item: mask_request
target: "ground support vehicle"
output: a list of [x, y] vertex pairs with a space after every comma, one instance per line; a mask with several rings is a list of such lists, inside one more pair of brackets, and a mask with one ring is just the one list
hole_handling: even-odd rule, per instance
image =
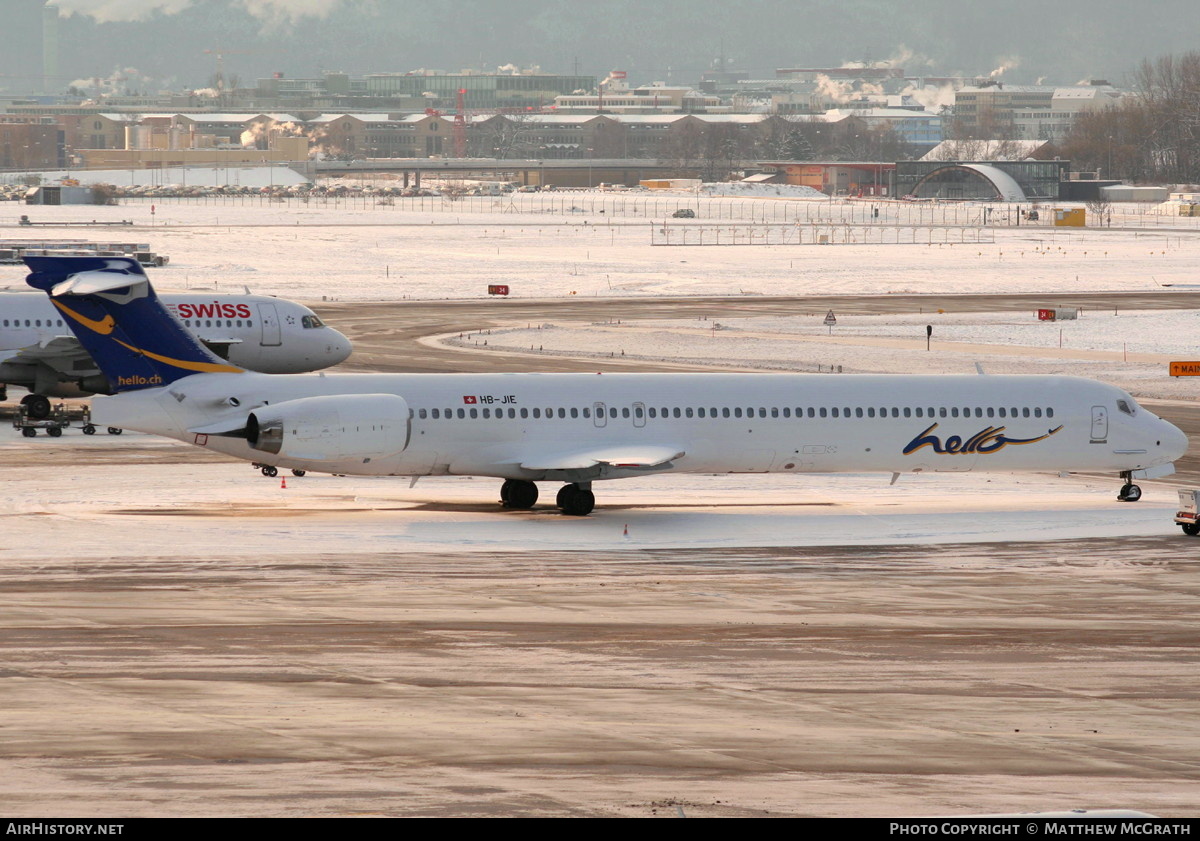
[[1179, 508], [1174, 518], [1175, 523], [1179, 524], [1186, 535], [1193, 536], [1200, 534], [1200, 490], [1188, 489], [1178, 489], [1179, 501]]

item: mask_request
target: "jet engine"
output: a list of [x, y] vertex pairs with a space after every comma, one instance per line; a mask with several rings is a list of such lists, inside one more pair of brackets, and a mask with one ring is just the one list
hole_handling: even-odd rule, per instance
[[258, 408], [248, 416], [245, 432], [247, 441], [253, 449], [290, 459], [333, 462], [360, 458], [364, 463], [401, 452], [407, 447], [410, 433], [410, 413], [407, 402], [399, 396], [390, 394], [356, 394], [301, 398]]

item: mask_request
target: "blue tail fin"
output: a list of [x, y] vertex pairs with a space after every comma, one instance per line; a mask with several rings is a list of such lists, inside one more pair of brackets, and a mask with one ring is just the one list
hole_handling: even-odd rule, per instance
[[130, 258], [83, 257], [25, 257], [25, 262], [33, 272], [26, 278], [28, 285], [45, 291], [116, 392], [158, 387], [197, 373], [238, 373], [242, 371], [214, 355], [162, 305], [137, 261]]

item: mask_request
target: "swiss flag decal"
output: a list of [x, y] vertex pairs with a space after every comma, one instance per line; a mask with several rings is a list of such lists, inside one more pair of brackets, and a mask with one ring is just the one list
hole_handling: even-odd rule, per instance
[[463, 399], [464, 404], [477, 404], [477, 396], [464, 396]]

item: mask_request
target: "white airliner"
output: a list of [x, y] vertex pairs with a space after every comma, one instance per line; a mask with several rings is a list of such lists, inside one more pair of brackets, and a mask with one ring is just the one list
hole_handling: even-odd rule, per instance
[[1146, 410], [1123, 390], [1083, 378], [1052, 376], [908, 376], [748, 374], [370, 374], [267, 376], [244, 371], [208, 353], [159, 303], [139, 265], [131, 260], [101, 268], [83, 258], [27, 258], [30, 284], [47, 292], [119, 393], [93, 401], [94, 422], [175, 438], [267, 466], [356, 475], [472, 475], [502, 478], [501, 499], [506, 508], [532, 508], [538, 497], [537, 481], [560, 482], [556, 503], [566, 515], [587, 515], [594, 507], [593, 482], [656, 473], [795, 473], [962, 471], [1102, 471], [1120, 474], [1125, 481], [1118, 498], [1132, 502], [1142, 494], [1132, 480], [1169, 475], [1188, 446], [1182, 431]]
[[[321, 321], [310, 309], [290, 301], [269, 296], [201, 293], [163, 294], [163, 303], [182, 320], [183, 324], [217, 355], [244, 369], [273, 374], [300, 373], [322, 369], [346, 360], [353, 348], [347, 338]], [[0, 401], [6, 399], [6, 385], [22, 386], [31, 392], [21, 400], [32, 418], [44, 418], [51, 412], [48, 397], [71, 397], [111, 391], [97, 366], [44, 294], [27, 291], [0, 291]]]

